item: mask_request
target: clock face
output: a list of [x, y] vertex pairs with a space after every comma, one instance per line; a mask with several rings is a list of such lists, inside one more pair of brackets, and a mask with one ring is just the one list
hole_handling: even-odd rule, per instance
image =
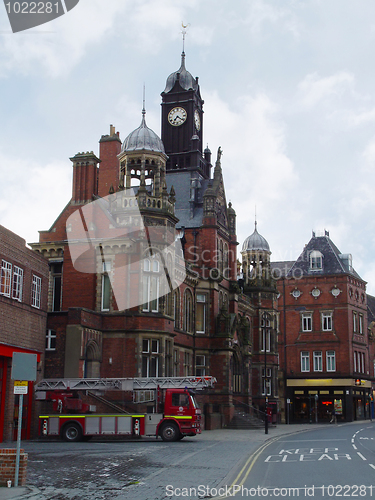
[[169, 123], [173, 126], [179, 126], [183, 124], [186, 120], [187, 116], [187, 113], [185, 109], [181, 107], [175, 107], [170, 111], [168, 115], [168, 119]]
[[196, 109], [194, 115], [194, 120], [195, 126], [197, 131], [199, 131], [201, 126], [199, 113]]

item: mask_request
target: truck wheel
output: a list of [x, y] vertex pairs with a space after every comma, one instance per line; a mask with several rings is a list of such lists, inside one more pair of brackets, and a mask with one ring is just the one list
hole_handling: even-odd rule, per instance
[[161, 437], [163, 441], [167, 441], [169, 442], [176, 441], [180, 438], [180, 433], [178, 428], [176, 424], [172, 423], [166, 423], [168, 424], [164, 424], [160, 432]]
[[82, 431], [79, 425], [75, 423], [69, 423], [64, 426], [62, 433], [62, 436], [65, 441], [70, 442], [76, 442], [81, 440], [82, 438]]

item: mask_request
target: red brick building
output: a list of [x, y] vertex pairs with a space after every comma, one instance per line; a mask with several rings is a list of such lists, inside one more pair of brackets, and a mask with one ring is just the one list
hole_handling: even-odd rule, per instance
[[[251, 332], [254, 309], [249, 298], [240, 294], [237, 282], [236, 215], [231, 205], [226, 202], [221, 161], [222, 151], [219, 147], [214, 169], [208, 147], [203, 151], [203, 103], [198, 82], [186, 69], [184, 52], [180, 68], [168, 77], [162, 96], [162, 139], [147, 127], [144, 109], [140, 127], [129, 134], [123, 143], [112, 125], [109, 134], [101, 137], [99, 157], [92, 153], [79, 153], [73, 157], [73, 181], [72, 198], [49, 230], [40, 232], [40, 242], [32, 245], [33, 249], [47, 258], [50, 266], [48, 330], [49, 334], [45, 365], [45, 377], [111, 377], [213, 375], [219, 381], [209, 397], [202, 397], [207, 427], [221, 426], [232, 418], [236, 400], [251, 404]], [[169, 245], [178, 240], [184, 253], [175, 252], [173, 272], [167, 273]], [[82, 245], [89, 240], [86, 253], [76, 259], [68, 240], [72, 238]], [[133, 208], [138, 208], [145, 225], [134, 230], [133, 221], [138, 218]], [[87, 215], [92, 206], [100, 207], [100, 216], [95, 219]], [[79, 220], [84, 221], [81, 236], [75, 234]], [[169, 285], [161, 293], [162, 281], [166, 287], [165, 275]], [[128, 195], [133, 188], [135, 196]], [[131, 223], [133, 233], [128, 232]]]
[[317, 236], [315, 232], [296, 262], [273, 263], [273, 272], [278, 275], [280, 326], [279, 345], [280, 365], [283, 411], [283, 418], [290, 421], [305, 420], [317, 421], [328, 420], [334, 407], [339, 419], [350, 421], [369, 417], [369, 399], [373, 378], [373, 347], [368, 333], [366, 283], [356, 272], [353, 267], [351, 254], [342, 254], [329, 237], [327, 230], [323, 236]]
[[[41, 375], [44, 356], [47, 316], [48, 264], [44, 258], [26, 247], [25, 240], [0, 225], [0, 260], [1, 264], [0, 287], [0, 312], [1, 318], [0, 325], [0, 442], [13, 439], [17, 423], [18, 407], [18, 397], [13, 394], [13, 383], [11, 379], [12, 357], [14, 352], [32, 353], [37, 355]], [[29, 438], [32, 432], [33, 415], [34, 411], [32, 397], [32, 383], [29, 383], [28, 395], [24, 396], [22, 431], [22, 439]]]

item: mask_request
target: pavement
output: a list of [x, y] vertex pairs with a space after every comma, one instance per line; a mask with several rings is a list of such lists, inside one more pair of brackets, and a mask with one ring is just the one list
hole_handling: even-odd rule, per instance
[[[66, 443], [56, 443], [45, 451], [46, 442], [22, 442], [22, 447], [29, 453], [28, 476], [28, 485], [20, 487], [0, 487], [0, 500], [61, 500], [110, 499], [155, 500], [171, 498], [166, 492], [166, 485], [172, 483], [180, 487], [190, 487], [202, 484], [214, 487], [225, 484], [230, 484], [239, 469], [249, 456], [268, 440], [285, 435], [321, 428], [327, 424], [280, 424], [276, 426], [271, 426], [267, 435], [263, 429], [241, 430], [220, 429], [211, 431], [203, 431], [201, 435], [175, 443], [162, 443], [156, 440], [125, 444], [117, 442], [110, 446], [106, 443], [106, 448], [99, 448], [104, 444], [92, 442], [83, 444], [82, 450], [71, 448], [67, 452]], [[132, 475], [118, 473], [125, 462], [134, 468], [129, 470]], [[74, 459], [79, 460], [87, 453], [87, 464], [83, 467], [76, 466]], [[44, 477], [40, 463], [50, 465], [50, 471]], [[79, 476], [74, 476], [74, 469], [80, 469]], [[58, 472], [63, 469], [64, 460], [65, 464], [60, 479]], [[3, 443], [2, 448], [10, 444]], [[66, 446], [60, 450], [59, 446]]]

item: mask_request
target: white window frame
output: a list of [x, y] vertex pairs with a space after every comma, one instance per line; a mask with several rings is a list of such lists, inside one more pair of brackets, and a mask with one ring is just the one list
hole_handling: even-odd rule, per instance
[[[153, 338], [142, 338], [142, 377], [151, 377], [155, 376], [159, 378], [160, 374], [159, 370], [160, 366], [159, 360], [160, 356], [160, 340]], [[152, 364], [155, 360], [155, 374], [151, 373]], [[146, 369], [144, 374], [144, 366]], [[146, 361], [144, 365], [144, 360]]]
[[144, 273], [143, 280], [143, 312], [159, 312], [159, 293], [160, 281], [159, 272], [160, 266], [159, 262], [155, 259], [144, 259], [143, 264], [143, 269]]
[[314, 351], [313, 354], [313, 371], [316, 372], [322, 372], [323, 370], [322, 351]]
[[354, 373], [357, 373], [357, 351], [354, 351], [353, 354], [353, 369]]
[[312, 313], [302, 313], [302, 332], [311, 332], [312, 330]]
[[22, 302], [23, 280], [23, 276], [24, 274], [23, 269], [15, 265], [14, 264], [13, 275], [12, 296], [13, 299]]
[[310, 355], [309, 351], [301, 351], [300, 355], [301, 363], [301, 372], [310, 372]]
[[310, 270], [315, 271], [319, 271], [323, 269], [323, 256], [321, 252], [316, 250], [315, 250], [310, 253]]
[[357, 313], [353, 311], [353, 332], [356, 333], [357, 331]]
[[335, 372], [336, 370], [336, 360], [335, 351], [333, 350], [329, 350], [327, 351], [326, 352], [326, 371], [329, 372]]
[[195, 358], [195, 371], [196, 371], [195, 375], [198, 376], [202, 376], [202, 377], [206, 376], [206, 357], [205, 355], [198, 354]]
[[207, 295], [202, 293], [197, 293], [196, 298], [196, 322], [197, 324], [198, 312], [198, 307], [202, 308], [203, 312], [203, 317], [202, 321], [203, 329], [199, 330], [197, 328], [196, 333], [205, 334], [206, 332], [206, 319], [207, 299]]
[[[46, 345], [45, 350], [48, 351], [55, 351], [56, 349], [56, 337], [57, 339], [56, 331], [51, 329], [48, 329], [46, 333]], [[53, 340], [55, 344], [55, 347], [52, 346]]]
[[333, 329], [333, 316], [332, 312], [322, 312], [321, 315], [321, 319], [322, 331], [332, 331]]
[[262, 377], [262, 395], [265, 396], [271, 396], [272, 394], [272, 368], [268, 367], [267, 368], [267, 377], [265, 377], [265, 369], [263, 366], [261, 371]]
[[360, 314], [358, 316], [358, 323], [359, 329], [358, 333], [361, 335], [363, 335], [363, 316], [364, 315]]
[[40, 309], [41, 301], [41, 294], [42, 280], [40, 277], [33, 274], [32, 277], [32, 285], [31, 302], [31, 306], [35, 308]]
[[2, 260], [1, 271], [0, 290], [0, 294], [9, 297], [11, 296], [12, 274], [12, 264], [7, 261], [3, 259]]

